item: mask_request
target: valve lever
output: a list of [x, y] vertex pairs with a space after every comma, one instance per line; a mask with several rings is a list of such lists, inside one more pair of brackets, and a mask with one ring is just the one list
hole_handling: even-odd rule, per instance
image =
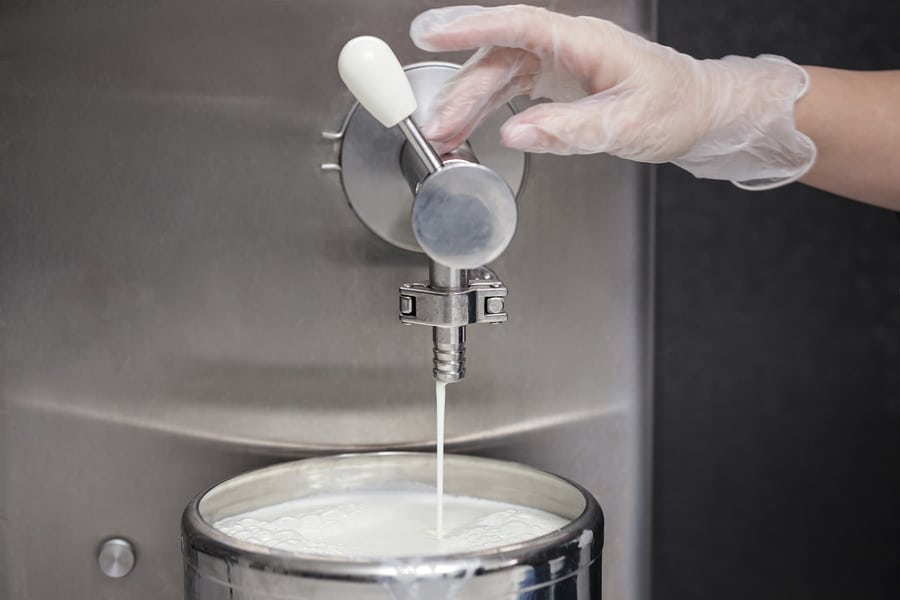
[[387, 128], [397, 126], [431, 175], [435, 173], [444, 163], [411, 117], [418, 107], [414, 94], [402, 66], [389, 46], [382, 40], [373, 36], [360, 36], [349, 41], [341, 51], [338, 62], [339, 74], [344, 82], [363, 107]]

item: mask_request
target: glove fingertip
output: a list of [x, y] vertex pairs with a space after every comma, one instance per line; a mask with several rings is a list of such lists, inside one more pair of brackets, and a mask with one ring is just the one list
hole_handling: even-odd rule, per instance
[[421, 28], [415, 28], [415, 23], [414, 21], [410, 28], [409, 35], [414, 45], [418, 48], [427, 52], [441, 52], [441, 47], [432, 41], [430, 32], [422, 30]]
[[545, 151], [541, 149], [546, 137], [540, 129], [533, 125], [507, 122], [501, 129], [500, 133], [501, 139], [501, 144], [509, 148], [525, 151], [538, 152]]
[[465, 46], [463, 42], [467, 29], [458, 27], [458, 20], [477, 13], [483, 11], [483, 7], [473, 6], [456, 6], [428, 10], [417, 15], [410, 24], [409, 33], [411, 39], [416, 46], [425, 51], [434, 52], [460, 49]]

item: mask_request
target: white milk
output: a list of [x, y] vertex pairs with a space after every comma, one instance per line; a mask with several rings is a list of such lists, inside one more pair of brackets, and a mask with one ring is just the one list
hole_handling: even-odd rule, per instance
[[543, 511], [494, 501], [444, 494], [443, 537], [438, 537], [435, 527], [435, 494], [429, 487], [411, 490], [407, 489], [340, 494], [323, 494], [267, 507], [224, 519], [213, 525], [222, 532], [245, 541], [302, 554], [348, 558], [385, 558], [405, 556], [424, 556], [457, 553], [499, 547], [532, 539], [561, 528], [568, 523], [566, 519]]
[[443, 537], [443, 491], [444, 477], [443, 473], [444, 459], [445, 406], [446, 390], [446, 383], [435, 381], [436, 409], [436, 457], [437, 471], [436, 475], [437, 503], [436, 529], [438, 538]]

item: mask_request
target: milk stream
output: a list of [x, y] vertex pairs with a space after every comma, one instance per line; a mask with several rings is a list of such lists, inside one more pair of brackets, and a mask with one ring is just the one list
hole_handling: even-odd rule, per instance
[[446, 383], [435, 381], [436, 409], [436, 463], [437, 467], [436, 478], [436, 491], [437, 495], [436, 502], [436, 532], [439, 539], [443, 537], [443, 525], [444, 457], [445, 410], [446, 388]]
[[535, 538], [565, 526], [568, 521], [562, 517], [536, 509], [483, 499], [447, 494], [443, 499], [446, 509], [443, 536], [439, 538], [434, 528], [434, 490], [425, 485], [397, 484], [397, 489], [321, 494], [266, 507], [220, 520], [213, 525], [222, 532], [242, 540], [282, 550], [308, 555], [374, 559], [433, 556], [495, 548]]

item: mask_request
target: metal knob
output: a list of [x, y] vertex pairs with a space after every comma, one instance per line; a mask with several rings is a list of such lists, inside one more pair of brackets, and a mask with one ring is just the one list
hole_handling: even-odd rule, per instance
[[427, 255], [436, 262], [457, 269], [474, 269], [494, 261], [502, 254], [512, 240], [517, 225], [517, 208], [513, 194], [506, 182], [492, 170], [477, 164], [460, 162], [449, 164], [423, 182], [416, 196], [412, 212], [412, 228], [417, 241]]
[[120, 538], [110, 538], [103, 542], [100, 547], [97, 558], [98, 564], [100, 569], [107, 577], [114, 578], [120, 578], [126, 576], [133, 570], [136, 560], [134, 549], [131, 543], [124, 539]]

